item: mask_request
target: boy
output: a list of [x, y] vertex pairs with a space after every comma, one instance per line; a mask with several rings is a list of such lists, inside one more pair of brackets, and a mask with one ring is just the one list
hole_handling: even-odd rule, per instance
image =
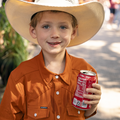
[[87, 111], [76, 109], [72, 104], [72, 100], [76, 88], [77, 80], [77, 76], [80, 70], [91, 70], [97, 74], [94, 68], [90, 65], [84, 60], [80, 58], [73, 57], [67, 53], [66, 47], [80, 44], [86, 41], [94, 35], [100, 28], [103, 22], [104, 16], [103, 8], [100, 3], [94, 2], [87, 3], [82, 5], [75, 4], [73, 0], [37, 0], [33, 3], [34, 2], [28, 2], [16, 0], [8, 0], [5, 7], [7, 16], [11, 24], [17, 32], [27, 39], [35, 43], [38, 43], [41, 47], [41, 53], [32, 59], [22, 63], [13, 71], [10, 76], [8, 82], [1, 104], [0, 109], [0, 120], [33, 120], [35, 119], [42, 120], [40, 119], [49, 120], [59, 119], [64, 120], [83, 120], [95, 114], [97, 106], [99, 102], [101, 95], [101, 89], [100, 85], [96, 83], [91, 85], [94, 87], [86, 90], [86, 91], [94, 94], [90, 95], [84, 94], [84, 98], [88, 98], [92, 101], [85, 101], [86, 104], [90, 104], [91, 108]]

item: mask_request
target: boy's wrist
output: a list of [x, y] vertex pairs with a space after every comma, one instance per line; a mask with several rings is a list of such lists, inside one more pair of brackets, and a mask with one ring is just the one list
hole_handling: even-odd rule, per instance
[[93, 113], [94, 115], [94, 113], [97, 109], [97, 105], [99, 104], [94, 104], [96, 105], [91, 105], [91, 108], [88, 110], [86, 110], [84, 115], [86, 116], [84, 117], [88, 117], [92, 115]]

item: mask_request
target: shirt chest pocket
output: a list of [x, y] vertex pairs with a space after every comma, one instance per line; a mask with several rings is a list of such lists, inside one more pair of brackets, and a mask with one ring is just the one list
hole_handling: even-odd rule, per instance
[[76, 120], [81, 119], [81, 120], [85, 119], [84, 116], [84, 111], [82, 110], [80, 110], [71, 105], [67, 107], [67, 117], [66, 115], [67, 118], [65, 119], [74, 120], [72, 119]]
[[49, 117], [50, 116], [50, 112], [48, 108], [47, 107], [45, 108], [38, 108], [38, 106], [29, 106], [28, 108], [27, 117], [28, 115], [28, 120], [39, 120], [44, 118], [44, 119]]

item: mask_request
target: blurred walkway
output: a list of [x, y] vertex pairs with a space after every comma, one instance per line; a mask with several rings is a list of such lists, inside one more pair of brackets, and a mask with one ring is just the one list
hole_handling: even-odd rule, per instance
[[[106, 24], [104, 24], [101, 30], [89, 41], [81, 45], [74, 47], [69, 48], [67, 49], [69, 53], [75, 56], [84, 58], [87, 62], [88, 62], [97, 70], [99, 78], [99, 83], [102, 87], [102, 97], [99, 105], [97, 114], [93, 117], [88, 119], [89, 120], [120, 120], [120, 30], [113, 30], [111, 31], [106, 28]], [[40, 51], [40, 47], [31, 45], [29, 45], [28, 48], [28, 50], [30, 54], [28, 59], [29, 59], [37, 55]], [[1, 88], [3, 89], [0, 89], [0, 95], [1, 97], [3, 93], [5, 88]]]

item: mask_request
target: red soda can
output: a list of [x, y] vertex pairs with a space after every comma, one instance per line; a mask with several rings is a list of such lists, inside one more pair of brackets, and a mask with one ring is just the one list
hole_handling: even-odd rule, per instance
[[90, 109], [90, 105], [89, 104], [85, 104], [84, 102], [85, 100], [90, 101], [90, 99], [83, 98], [83, 94], [90, 94], [92, 93], [87, 93], [86, 90], [86, 88], [92, 88], [92, 84], [96, 82], [96, 74], [93, 72], [86, 70], [81, 70], [77, 77], [77, 86], [75, 91], [74, 96], [72, 100], [72, 105], [77, 108], [83, 110], [85, 110]]

